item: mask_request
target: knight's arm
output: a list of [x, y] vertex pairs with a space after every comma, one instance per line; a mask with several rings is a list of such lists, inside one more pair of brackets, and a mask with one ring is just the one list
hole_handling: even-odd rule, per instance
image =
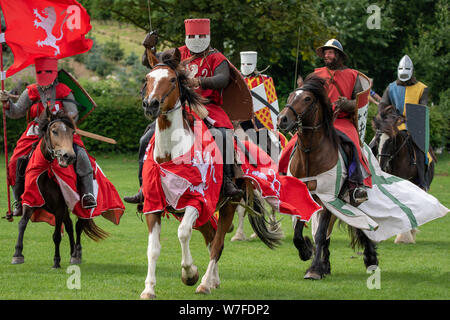
[[[77, 106], [75, 103], [68, 101], [63, 101], [64, 109], [67, 115], [71, 116], [75, 123], [76, 122], [78, 121], [78, 111]], [[73, 94], [72, 93], [68, 93], [70, 94], [66, 96], [65, 99], [75, 101], [75, 98]]]
[[14, 103], [10, 98], [8, 101], [9, 107], [10, 108], [5, 110], [6, 112], [5, 111], [6, 116], [12, 119], [18, 119], [26, 116], [26, 114], [30, 107], [31, 107], [33, 103], [30, 99], [28, 93], [28, 89], [25, 89], [20, 96], [16, 103]]
[[357, 77], [355, 83], [352, 93], [352, 99], [347, 99], [345, 98], [337, 102], [337, 106], [339, 106], [340, 110], [348, 113], [352, 113], [356, 111], [356, 98], [357, 94], [363, 91], [363, 88], [359, 79], [359, 77]]
[[223, 62], [219, 64], [214, 71], [214, 75], [210, 77], [200, 78], [199, 79], [202, 89], [222, 89], [226, 87], [228, 85], [230, 77], [230, 72], [228, 62], [224, 60]]
[[383, 113], [385, 109], [387, 106], [392, 105], [392, 103], [389, 96], [389, 87], [387, 87], [384, 92], [380, 101], [378, 105], [378, 113]]

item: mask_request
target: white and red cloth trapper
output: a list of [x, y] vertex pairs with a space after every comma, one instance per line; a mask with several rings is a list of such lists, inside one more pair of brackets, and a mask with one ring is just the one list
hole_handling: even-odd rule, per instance
[[198, 209], [199, 215], [193, 228], [197, 228], [210, 221], [215, 228], [216, 224], [214, 213], [219, 199], [223, 175], [222, 155], [208, 129], [201, 119], [196, 114], [191, 113], [195, 120], [193, 131], [195, 136], [193, 146], [189, 152], [170, 161], [158, 164], [153, 158], [153, 153], [155, 142], [155, 135], [151, 140], [147, 148], [143, 171], [143, 183], [142, 187], [144, 198], [144, 214], [163, 212], [169, 207], [178, 210], [191, 206]]
[[[22, 196], [22, 204], [28, 206], [38, 208], [42, 207], [45, 203], [41, 190], [39, 189], [38, 182], [39, 177], [46, 174], [53, 178], [59, 186], [69, 209], [80, 218], [89, 219], [101, 215], [118, 225], [125, 208], [121, 199], [113, 184], [109, 181], [100, 168], [93, 157], [89, 155], [90, 162], [94, 171], [94, 195], [97, 201], [97, 208], [83, 209], [81, 205], [80, 197], [77, 191], [77, 177], [73, 165], [63, 168], [59, 165], [56, 159], [49, 161], [45, 159], [40, 149], [41, 141], [36, 148], [31, 157], [26, 170], [25, 181], [25, 190]], [[31, 219], [34, 222], [47, 222], [52, 225], [55, 225], [54, 216], [43, 209], [36, 209]]]
[[[198, 210], [199, 216], [193, 228], [197, 228], [209, 220], [215, 225], [214, 213], [219, 199], [223, 175], [223, 168], [221, 154], [207, 128], [197, 115], [192, 114], [196, 121], [194, 126], [200, 126], [194, 131], [195, 137], [194, 144], [190, 151], [184, 155], [170, 161], [158, 164], [153, 158], [154, 136], [147, 147], [146, 158], [143, 168], [143, 183], [144, 207], [143, 212], [147, 214], [165, 211], [169, 207], [180, 210], [192, 205]], [[257, 163], [255, 166], [246, 158], [244, 152], [235, 145], [236, 151], [239, 155], [244, 173], [244, 177], [252, 180], [254, 187], [258, 189], [269, 204], [281, 213], [297, 216], [300, 220], [309, 221], [310, 217], [322, 208], [312, 198], [305, 184], [296, 178], [278, 175], [278, 167], [266, 153], [250, 142], [246, 140], [245, 145]], [[197, 129], [201, 126], [201, 130]]]

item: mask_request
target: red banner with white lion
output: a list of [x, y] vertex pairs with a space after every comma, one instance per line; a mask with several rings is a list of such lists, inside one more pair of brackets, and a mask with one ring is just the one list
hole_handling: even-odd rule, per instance
[[32, 64], [37, 57], [53, 57], [60, 59], [86, 52], [92, 47], [93, 41], [84, 37], [91, 30], [90, 18], [85, 9], [75, 0], [0, 0], [0, 4], [5, 21], [6, 27], [4, 35], [4, 41], [12, 50], [14, 57], [14, 62], [6, 72], [6, 77], [10, 76]]

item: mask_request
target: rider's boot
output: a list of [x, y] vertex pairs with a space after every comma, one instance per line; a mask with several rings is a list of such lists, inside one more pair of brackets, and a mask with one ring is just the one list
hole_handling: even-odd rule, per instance
[[227, 197], [242, 197], [244, 193], [241, 189], [237, 187], [235, 183], [233, 181], [234, 175], [233, 164], [224, 164], [223, 167], [223, 182], [222, 186], [223, 190], [223, 195]]
[[349, 192], [350, 202], [352, 205], [357, 206], [368, 200], [368, 195], [366, 189], [362, 186], [358, 186], [354, 184], [350, 184], [349, 188]]
[[97, 202], [94, 195], [93, 178], [93, 170], [87, 153], [84, 148], [74, 145], [74, 148], [77, 155], [77, 158], [75, 166], [75, 170], [77, 175], [78, 185], [78, 191], [80, 195], [81, 199], [81, 205], [83, 209], [88, 209], [97, 207]]

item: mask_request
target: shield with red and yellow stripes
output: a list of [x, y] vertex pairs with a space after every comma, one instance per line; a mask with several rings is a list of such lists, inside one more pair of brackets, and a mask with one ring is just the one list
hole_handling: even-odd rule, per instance
[[258, 121], [266, 128], [273, 131], [276, 127], [277, 116], [279, 112], [278, 100], [273, 80], [273, 78], [261, 75], [258, 76], [245, 78], [247, 84], [252, 93], [253, 104], [255, 116]]

